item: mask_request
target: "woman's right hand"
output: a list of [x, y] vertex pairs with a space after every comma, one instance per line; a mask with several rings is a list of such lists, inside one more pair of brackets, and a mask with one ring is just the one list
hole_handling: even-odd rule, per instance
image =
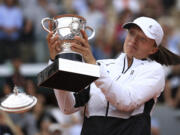
[[52, 31], [52, 32], [48, 33], [47, 38], [45, 39], [47, 39], [49, 51], [51, 61], [52, 60], [54, 60], [56, 55], [61, 51], [61, 41], [59, 39], [58, 34], [55, 35], [53, 31], [51, 30], [53, 30], [53, 24], [50, 20], [50, 22], [48, 22], [48, 26], [50, 31]]
[[53, 32], [52, 32], [48, 34], [47, 37], [48, 46], [50, 55], [50, 59], [53, 60], [54, 60], [56, 55], [61, 51], [61, 46], [60, 48], [61, 44], [61, 43], [59, 39], [58, 35], [55, 35], [54, 37]]

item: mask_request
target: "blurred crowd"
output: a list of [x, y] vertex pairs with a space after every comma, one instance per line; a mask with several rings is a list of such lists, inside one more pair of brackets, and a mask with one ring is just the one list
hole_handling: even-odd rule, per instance
[[[139, 16], [148, 16], [157, 19], [163, 27], [165, 34], [162, 45], [180, 56], [180, 0], [0, 0], [0, 64], [5, 64], [8, 62], [12, 63], [13, 70], [13, 74], [5, 78], [3, 83], [0, 97], [2, 98], [11, 93], [15, 83], [20, 88], [28, 94], [38, 97], [38, 103], [30, 112], [22, 114], [8, 114], [0, 111], [0, 135], [2, 131], [8, 135], [79, 135], [83, 114], [82, 112], [69, 116], [63, 115], [59, 110], [56, 103], [51, 101], [49, 97], [51, 97], [55, 100], [53, 93], [47, 96], [43, 92], [39, 92], [39, 89], [36, 85], [36, 81], [23, 76], [19, 70], [20, 66], [25, 63], [47, 63], [49, 56], [46, 38], [47, 32], [42, 29], [41, 24], [41, 20], [46, 17], [53, 17], [62, 14], [77, 14], [84, 17], [87, 21], [87, 25], [95, 29], [97, 35], [90, 42], [93, 54], [96, 59], [116, 58], [119, 53], [123, 51], [123, 44], [127, 31], [122, 28], [123, 24]], [[164, 91], [157, 102], [165, 104], [175, 109], [180, 109], [180, 65], [167, 68], [165, 66], [166, 76], [166, 86]], [[158, 129], [152, 127], [152, 135], [159, 135]]]

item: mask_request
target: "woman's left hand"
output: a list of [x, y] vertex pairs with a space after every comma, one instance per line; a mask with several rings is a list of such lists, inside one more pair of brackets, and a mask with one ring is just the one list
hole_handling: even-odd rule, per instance
[[81, 54], [82, 54], [84, 59], [86, 63], [92, 64], [96, 64], [96, 61], [91, 51], [91, 50], [90, 46], [88, 42], [88, 38], [85, 32], [86, 31], [81, 30], [81, 33], [83, 37], [82, 38], [78, 36], [75, 36], [74, 39], [78, 42], [75, 42], [71, 43], [71, 48], [72, 50]]

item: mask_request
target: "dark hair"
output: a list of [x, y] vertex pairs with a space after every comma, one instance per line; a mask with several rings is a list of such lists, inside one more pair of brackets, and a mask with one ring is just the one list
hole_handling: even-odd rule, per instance
[[180, 64], [180, 56], [179, 56], [172, 52], [167, 49], [161, 45], [158, 47], [158, 51], [155, 53], [149, 56], [150, 59], [154, 60], [163, 65], [167, 65], [165, 66], [172, 65], [176, 65]]

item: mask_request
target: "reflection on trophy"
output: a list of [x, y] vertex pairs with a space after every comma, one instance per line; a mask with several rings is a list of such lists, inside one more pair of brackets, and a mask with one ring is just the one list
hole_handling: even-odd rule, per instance
[[[52, 64], [47, 67], [42, 71], [38, 74], [38, 85], [43, 87], [60, 89], [69, 91], [73, 91], [75, 92], [83, 89], [99, 77], [99, 66], [85, 63], [81, 54], [78, 53], [71, 50], [71, 42], [73, 42], [74, 38], [74, 36], [78, 36], [82, 37], [80, 30], [87, 30], [91, 31], [91, 35], [88, 38], [88, 40], [92, 39], [95, 35], [95, 31], [90, 27], [86, 26], [86, 21], [83, 17], [75, 15], [67, 14], [66, 15], [62, 15], [54, 17], [53, 19], [49, 18], [46, 18], [42, 19], [41, 23], [44, 30], [48, 32], [53, 32], [55, 37], [57, 33], [59, 37], [59, 41], [60, 39], [62, 44], [61, 46], [62, 48], [60, 53], [56, 55], [55, 60]], [[47, 25], [47, 22], [52, 24], [54, 29], [50, 30], [45, 26], [45, 22]]]
[[19, 92], [19, 90], [17, 86], [15, 86], [13, 90], [13, 93], [9, 95], [1, 102], [0, 106], [0, 110], [7, 112], [14, 113], [23, 113], [31, 109], [37, 102], [37, 98], [33, 96], [28, 95], [23, 92]]

